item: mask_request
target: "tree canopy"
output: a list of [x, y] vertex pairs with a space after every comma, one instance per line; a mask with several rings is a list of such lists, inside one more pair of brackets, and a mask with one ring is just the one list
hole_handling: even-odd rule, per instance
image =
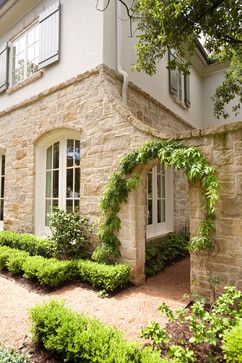
[[[240, 0], [134, 0], [132, 6], [129, 10], [131, 17], [131, 21], [135, 21], [139, 35], [136, 47], [137, 53], [137, 62], [135, 66], [135, 70], [142, 70], [151, 75], [156, 72], [157, 65], [157, 61], [164, 57], [168, 47], [175, 49], [179, 58], [185, 60], [184, 64], [179, 64], [175, 59], [168, 66], [172, 68], [179, 68], [187, 73], [191, 62], [191, 57], [197, 45], [199, 39], [204, 39], [204, 46], [208, 53], [210, 59], [214, 59], [218, 62], [228, 62], [228, 67], [226, 71], [224, 81], [219, 85], [213, 98], [214, 102], [214, 113], [217, 118], [221, 117], [226, 118], [229, 116], [225, 109], [225, 105], [238, 96], [233, 107], [233, 112], [238, 113], [242, 99], [242, 4]], [[127, 8], [127, 1], [123, 0], [119, 0]]]

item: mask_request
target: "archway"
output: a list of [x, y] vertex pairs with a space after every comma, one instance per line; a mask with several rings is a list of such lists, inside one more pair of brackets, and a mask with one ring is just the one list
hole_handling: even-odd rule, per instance
[[157, 164], [157, 162], [162, 163], [165, 168], [172, 166], [179, 170], [183, 170], [189, 180], [191, 185], [199, 180], [203, 194], [204, 204], [199, 206], [202, 207], [204, 216], [197, 229], [197, 234], [190, 240], [190, 251], [212, 250], [213, 246], [211, 235], [214, 230], [215, 203], [218, 197], [218, 188], [219, 184], [214, 167], [210, 166], [204, 155], [196, 147], [188, 147], [179, 142], [166, 140], [161, 140], [157, 141], [150, 141], [123, 157], [120, 163], [118, 171], [114, 172], [109, 179], [101, 201], [101, 206], [103, 213], [103, 217], [100, 229], [100, 236], [103, 244], [95, 250], [93, 257], [97, 260], [104, 260], [116, 258], [120, 256], [120, 245], [123, 260], [127, 260], [133, 265], [133, 273], [132, 277], [133, 281], [137, 283], [144, 279], [144, 257], [145, 235], [144, 231], [145, 221], [144, 185], [143, 180], [151, 163]]

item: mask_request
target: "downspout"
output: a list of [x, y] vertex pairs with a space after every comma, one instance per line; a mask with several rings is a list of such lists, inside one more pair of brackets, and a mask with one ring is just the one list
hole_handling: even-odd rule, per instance
[[124, 103], [127, 104], [127, 93], [129, 81], [129, 76], [127, 72], [123, 70], [122, 65], [123, 61], [122, 52], [122, 4], [117, 0], [116, 5], [116, 23], [117, 27], [116, 31], [117, 39], [116, 45], [117, 43], [117, 70], [123, 77], [122, 98]]

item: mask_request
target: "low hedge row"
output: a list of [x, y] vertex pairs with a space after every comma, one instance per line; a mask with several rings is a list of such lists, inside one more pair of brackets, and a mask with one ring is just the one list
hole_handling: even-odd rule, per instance
[[5, 246], [0, 246], [0, 270], [6, 269], [14, 274], [21, 274], [25, 277], [33, 280], [37, 280], [41, 285], [55, 287], [63, 285], [64, 283], [74, 279], [80, 280], [84, 282], [89, 282], [92, 286], [100, 288], [110, 292], [121, 288], [127, 284], [130, 274], [130, 267], [124, 264], [110, 265], [103, 265], [95, 262], [84, 260], [75, 260], [63, 261], [52, 258], [47, 259], [41, 256], [30, 256], [28, 252], [22, 251]]
[[164, 237], [160, 239], [153, 241], [148, 242], [146, 247], [146, 251], [145, 270], [146, 276], [152, 276], [157, 273], [163, 270], [167, 266], [171, 264], [174, 261], [179, 258], [185, 257], [188, 253], [188, 241], [182, 234], [174, 233], [169, 233]]
[[16, 248], [28, 252], [31, 256], [38, 255], [49, 258], [56, 256], [56, 250], [54, 241], [37, 237], [31, 234], [23, 234], [15, 232], [7, 231], [0, 231], [0, 246], [7, 246], [12, 248]]
[[49, 351], [57, 353], [65, 362], [102, 363], [128, 363], [132, 362], [141, 363], [159, 363], [164, 361], [160, 359], [158, 351], [148, 348], [140, 349], [139, 344], [129, 342], [124, 339], [122, 333], [114, 328], [106, 326], [97, 320], [86, 316], [75, 313], [64, 307], [63, 303], [52, 300], [42, 305], [38, 305], [31, 309], [30, 315], [32, 323], [33, 342], [43, 345]]

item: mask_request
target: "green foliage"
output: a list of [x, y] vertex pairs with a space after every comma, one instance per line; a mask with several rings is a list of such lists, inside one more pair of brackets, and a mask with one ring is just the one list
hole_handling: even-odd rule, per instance
[[58, 353], [65, 362], [86, 362], [127, 363], [131, 362], [142, 363], [157, 363], [162, 362], [157, 351], [155, 351], [150, 348], [145, 348], [141, 350], [137, 343], [129, 343], [123, 337], [122, 333], [114, 328], [108, 327], [101, 323], [96, 319], [75, 313], [64, 307], [63, 303], [55, 301], [51, 301], [42, 305], [36, 306], [31, 309], [30, 315], [32, 322], [33, 339], [35, 343], [43, 344], [46, 349]]
[[122, 203], [127, 202], [128, 195], [129, 191], [137, 187], [140, 182], [138, 175], [132, 174], [138, 165], [144, 165], [153, 160], [158, 158], [165, 168], [173, 166], [178, 170], [183, 170], [190, 182], [198, 180], [201, 182], [201, 186], [204, 198], [204, 205], [203, 209], [204, 215], [204, 219], [200, 224], [198, 228], [197, 235], [190, 241], [189, 250], [195, 252], [203, 250], [211, 250], [213, 246], [211, 235], [214, 230], [215, 207], [218, 197], [219, 182], [214, 168], [210, 165], [201, 151], [194, 147], [186, 147], [181, 143], [176, 141], [162, 140], [157, 141], [149, 141], [145, 143], [140, 147], [126, 155], [121, 159], [118, 170], [111, 175], [106, 186], [101, 200], [100, 207], [102, 211], [102, 217], [99, 232], [102, 243], [94, 253], [93, 257], [96, 261], [103, 262], [112, 261], [120, 255], [119, 250], [120, 242], [116, 235], [121, 227], [121, 222], [118, 216]]
[[[153, 346], [161, 350], [161, 356], [168, 354], [175, 362], [181, 362], [186, 363], [198, 361], [204, 362], [216, 362], [221, 360], [222, 354], [221, 346], [223, 338], [225, 341], [223, 349], [227, 357], [238, 357], [242, 358], [242, 327], [241, 323], [242, 313], [242, 292], [232, 287], [227, 287], [224, 292], [209, 310], [204, 300], [198, 300], [192, 305], [191, 310], [180, 310], [174, 313], [163, 303], [159, 310], [164, 313], [169, 321], [168, 327], [165, 329], [161, 328], [158, 323], [153, 322], [147, 327], [142, 330], [141, 336], [152, 341]], [[236, 326], [236, 328], [229, 333], [227, 331]], [[203, 353], [206, 360], [201, 359], [201, 354]], [[242, 362], [231, 359], [230, 362]], [[236, 325], [240, 322], [239, 326]]]
[[59, 257], [82, 258], [87, 257], [87, 250], [90, 243], [91, 234], [92, 230], [88, 218], [81, 217], [79, 212], [68, 213], [63, 210], [56, 208], [54, 212], [50, 216], [50, 228], [52, 233], [52, 237], [50, 237], [54, 240], [56, 247], [56, 257], [61, 258]]
[[148, 242], [146, 247], [145, 264], [145, 272], [147, 276], [151, 276], [163, 270], [166, 266], [170, 265], [173, 261], [179, 258], [186, 256], [188, 253], [188, 241], [183, 235], [175, 233], [171, 233], [159, 240], [153, 241]]
[[227, 331], [224, 335], [224, 343], [222, 347], [226, 361], [226, 362], [241, 363], [242, 363], [242, 319], [241, 319], [238, 325], [237, 325], [230, 330]]
[[30, 234], [23, 234], [14, 232], [6, 231], [0, 231], [0, 246], [8, 246], [12, 248], [16, 248], [27, 252], [31, 255], [40, 255], [44, 257], [50, 258], [51, 257], [55, 257], [56, 253], [56, 246], [54, 241], [49, 240], [40, 238]]
[[26, 252], [25, 252], [5, 246], [0, 246], [0, 270], [8, 270], [14, 274], [23, 274], [24, 277], [36, 281], [45, 286], [56, 287], [60, 286], [69, 281], [74, 279], [89, 283], [93, 286], [103, 289], [108, 292], [123, 288], [127, 283], [130, 276], [130, 266], [125, 264], [107, 265], [103, 265], [96, 262], [85, 260], [71, 260], [65, 261], [52, 258], [48, 259], [41, 256], [31, 256]]
[[128, 283], [130, 275], [130, 270], [131, 270], [129, 265], [122, 264], [110, 265], [106, 265], [91, 261], [78, 261], [77, 266], [77, 272], [78, 276], [82, 281], [86, 281], [97, 287], [105, 290], [106, 291], [113, 291], [123, 287]]
[[75, 276], [75, 265], [73, 261], [60, 261], [53, 258], [51, 259], [47, 259], [43, 257], [39, 256], [29, 256], [24, 262], [22, 268], [24, 272], [24, 277], [35, 280], [37, 279], [40, 284], [46, 286], [55, 287], [60, 286], [69, 281]]
[[0, 362], [3, 363], [30, 363], [29, 357], [25, 354], [21, 354], [10, 348], [0, 345]]
[[191, 64], [192, 56], [197, 46], [197, 39], [200, 39], [202, 34], [205, 39], [205, 47], [209, 52], [209, 59], [216, 59], [216, 62], [229, 62], [228, 69], [223, 82], [217, 89], [214, 99], [215, 103], [214, 112], [217, 117], [228, 117], [228, 113], [225, 110], [225, 105], [239, 95], [239, 102], [233, 107], [233, 111], [236, 113], [240, 107], [242, 99], [242, 54], [241, 15], [241, 2], [238, 0], [214, 1], [180, 0], [175, 1], [173, 0], [159, 1], [155, 0], [135, 0], [131, 11], [132, 19], [136, 21], [135, 27], [139, 31], [138, 42], [136, 46], [137, 54], [137, 61], [135, 69], [139, 71], [143, 70], [147, 73], [151, 75], [155, 73], [160, 60], [165, 56], [168, 47], [176, 50], [177, 59], [170, 61], [168, 66], [172, 69], [177, 68], [184, 72], [188, 72]]

